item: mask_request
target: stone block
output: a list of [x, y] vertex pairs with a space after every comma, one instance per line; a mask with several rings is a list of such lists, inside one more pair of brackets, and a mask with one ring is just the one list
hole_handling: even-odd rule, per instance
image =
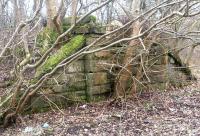
[[85, 75], [84, 73], [72, 73], [66, 74], [63, 72], [60, 74], [54, 75], [54, 78], [51, 78], [46, 81], [43, 86], [44, 87], [50, 87], [54, 85], [61, 84], [61, 85], [63, 84], [67, 84], [65, 83], [69, 84], [73, 84], [77, 82], [81, 82], [86, 80]]
[[57, 77], [56, 78], [57, 82], [61, 84], [64, 83], [66, 83], [70, 85], [75, 83], [78, 82], [85, 81], [86, 80], [85, 75], [84, 73], [76, 73], [66, 74], [64, 73], [62, 74]]
[[103, 84], [105, 85], [92, 86], [89, 88], [91, 96], [92, 95], [99, 95], [111, 92], [111, 89], [110, 84]]
[[[168, 74], [168, 70], [167, 66], [163, 65], [154, 65], [146, 69], [146, 73], [152, 84], [153, 83], [157, 82], [159, 83], [163, 83], [168, 82], [169, 78], [168, 80], [169, 75]], [[143, 79], [145, 79], [142, 81], [147, 81], [147, 79], [145, 75], [144, 75]]]
[[82, 82], [76, 82], [73, 84], [69, 84], [65, 83], [67, 84], [58, 85], [54, 85], [51, 90], [52, 90], [52, 93], [56, 93], [71, 92], [76, 92], [81, 90], [85, 90], [86, 88], [86, 86], [85, 81], [80, 81]]
[[[104, 72], [110, 69], [111, 65], [109, 64], [113, 64], [108, 62], [109, 61], [103, 60], [90, 60], [92, 61], [88, 61], [85, 65], [85, 72], [89, 72], [87, 73], [94, 72]], [[110, 65], [107, 65], [108, 64]]]
[[149, 50], [149, 54], [152, 55], [161, 55], [165, 54], [165, 50], [164, 46], [163, 46], [159, 44], [154, 44], [156, 43], [152, 44]]
[[156, 75], [165, 74], [168, 72], [168, 68], [167, 65], [154, 65], [149, 67], [148, 67], [146, 72], [148, 73], [146, 74], [152, 74]]
[[52, 109], [56, 109], [57, 108], [56, 106], [60, 107], [58, 108], [63, 108], [71, 104], [76, 101], [84, 101], [85, 96], [83, 95], [78, 97], [77, 95], [77, 98], [68, 93], [69, 94], [63, 93], [61, 94], [45, 94], [45, 96], [43, 95], [38, 95], [32, 98], [31, 101], [31, 106], [30, 108], [31, 112], [37, 113], [38, 112], [44, 112]]
[[82, 26], [78, 27], [76, 27], [74, 31], [73, 29], [73, 33], [80, 34], [88, 34], [90, 32], [90, 28]]
[[102, 26], [96, 26], [98, 27], [94, 27], [93, 30], [91, 30], [93, 33], [98, 34], [105, 34], [106, 32], [106, 27]]
[[151, 83], [164, 83], [168, 82], [168, 77], [165, 75], [160, 74], [162, 75], [156, 75], [150, 74], [152, 75], [148, 75], [149, 79], [150, 79]]
[[108, 59], [112, 57], [112, 55], [110, 51], [108, 50], [104, 50], [94, 53], [95, 57], [97, 57], [99, 59]]
[[99, 36], [95, 35], [88, 35], [87, 39], [86, 40], [86, 45], [89, 45], [96, 40]]
[[84, 64], [83, 60], [79, 60], [74, 62], [68, 66], [65, 66], [65, 73], [71, 73], [84, 72]]
[[[30, 108], [32, 112], [44, 112], [45, 110], [49, 110], [51, 109], [51, 105], [53, 101], [55, 104], [61, 103], [60, 102], [64, 100], [60, 99], [59, 99], [54, 95], [51, 95], [47, 94], [49, 95], [46, 94], [45, 96], [41, 95], [37, 95], [31, 99], [31, 108]], [[55, 99], [55, 97], [57, 98], [57, 101], [54, 101]], [[51, 96], [55, 96], [54, 97], [53, 97]]]
[[124, 57], [124, 52], [119, 50], [121, 49], [119, 48], [111, 48], [111, 49], [99, 51], [99, 52], [94, 53], [86, 55], [85, 58], [87, 60], [104, 60], [108, 61], [118, 59], [122, 59], [123, 55]]
[[[166, 64], [166, 61], [168, 57], [169, 56], [164, 55], [158, 56], [157, 55], [155, 56], [149, 55], [148, 58], [148, 65], [151, 65], [149, 66], [154, 65], [159, 65]], [[166, 58], [166, 57], [167, 57], [167, 58]]]
[[105, 72], [100, 72], [96, 73], [88, 73], [87, 76], [87, 82], [91, 85], [89, 86], [98, 85], [109, 83], [108, 76], [109, 75]]

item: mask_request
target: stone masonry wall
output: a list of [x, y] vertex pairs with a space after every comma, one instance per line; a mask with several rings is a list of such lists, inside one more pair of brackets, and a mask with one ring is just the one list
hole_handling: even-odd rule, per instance
[[[57, 104], [62, 107], [66, 106], [71, 103], [82, 101], [100, 100], [105, 99], [107, 95], [111, 96], [113, 90], [112, 86], [114, 83], [113, 77], [103, 64], [104, 63], [110, 64], [112, 60], [114, 55], [116, 55], [116, 47], [113, 47], [113, 49], [107, 50], [102, 51], [85, 56], [69, 65], [59, 70], [52, 78], [48, 80], [42, 88], [40, 92], [37, 96], [32, 99], [31, 106], [31, 111], [36, 112], [40, 112], [50, 108], [55, 108]], [[140, 80], [144, 86], [141, 86], [139, 83], [137, 86], [137, 91], [141, 91], [145, 89], [165, 89], [170, 84], [177, 85], [175, 81], [179, 80], [179, 81], [188, 79], [184, 73], [172, 68], [174, 67], [174, 61], [168, 56], [166, 47], [159, 44], [152, 44], [149, 48], [149, 52], [144, 62], [145, 71], [146, 75], [143, 74]], [[87, 41], [87, 45], [100, 36], [98, 35], [91, 35]], [[136, 76], [139, 66], [135, 65], [132, 74]], [[147, 80], [147, 76], [151, 80], [149, 81]]]
[[[110, 51], [106, 51], [99, 52], [87, 55], [72, 63], [72, 64], [61, 69], [54, 74], [53, 78], [49, 79], [43, 86], [40, 92], [42, 92], [32, 99], [31, 106], [31, 111], [36, 112], [40, 112], [50, 108], [51, 107], [55, 108], [55, 104], [61, 106], [65, 106], [71, 103], [83, 101], [100, 100], [105, 99], [105, 95], [111, 95], [111, 79], [108, 71], [103, 67], [102, 63], [107, 62], [112, 55]], [[101, 35], [92, 35], [87, 38], [86, 44], [88, 45], [93, 41]]]

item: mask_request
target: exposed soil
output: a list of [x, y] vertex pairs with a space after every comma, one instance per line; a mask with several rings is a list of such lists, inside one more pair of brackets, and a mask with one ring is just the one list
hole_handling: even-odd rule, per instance
[[[171, 135], [176, 136], [189, 136], [187, 135], [194, 136], [200, 135], [200, 85], [194, 84], [187, 87], [179, 89], [172, 88], [167, 91], [161, 92], [149, 92], [138, 94], [137, 98], [131, 99], [128, 97], [126, 101], [118, 101], [113, 102], [109, 101], [91, 104], [80, 104], [73, 106], [61, 111], [55, 110], [50, 112], [24, 116], [20, 118], [15, 126], [10, 127], [6, 129], [1, 128], [0, 132], [1, 136], [5, 136], [16, 135], [16, 136], [39, 135], [71, 136], [79, 135], [88, 136], [116, 136], [120, 135], [141, 136], [154, 136], [158, 135], [167, 136]], [[30, 132], [25, 132], [26, 127], [30, 127], [35, 130]], [[49, 125], [47, 130], [42, 127], [45, 123]]]

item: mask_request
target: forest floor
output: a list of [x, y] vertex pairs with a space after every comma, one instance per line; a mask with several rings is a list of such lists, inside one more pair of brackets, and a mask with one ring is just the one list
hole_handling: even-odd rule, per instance
[[92, 104], [78, 104], [61, 111], [53, 111], [20, 117], [20, 118], [15, 125], [6, 129], [1, 128], [0, 133], [1, 136], [24, 136], [41, 135], [70, 136], [80, 135], [85, 136], [152, 136], [170, 136], [168, 135], [177, 136], [195, 136], [200, 135], [200, 84], [193, 84], [183, 88], [172, 88], [166, 91], [161, 92], [155, 91], [138, 94], [137, 98], [128, 98], [123, 101], [114, 102], [108, 101], [104, 102], [100, 102]]

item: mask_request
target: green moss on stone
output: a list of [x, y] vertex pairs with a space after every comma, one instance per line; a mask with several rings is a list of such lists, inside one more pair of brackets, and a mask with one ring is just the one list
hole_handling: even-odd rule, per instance
[[[73, 32], [76, 33], [76, 32], [79, 33], [83, 33], [87, 30], [88, 32], [93, 26], [94, 28], [94, 24], [96, 24], [96, 17], [92, 15], [89, 16], [84, 19], [75, 27]], [[63, 19], [62, 26], [63, 31], [65, 31], [70, 28], [71, 24], [72, 17], [67, 17]], [[79, 17], [77, 17], [77, 20], [81, 18]]]
[[[90, 23], [96, 23], [96, 19], [97, 20], [95, 16], [91, 15], [88, 16], [79, 23], [78, 25], [84, 25]], [[63, 25], [66, 26], [70, 26], [71, 24], [72, 17], [70, 16], [71, 17], [67, 17], [63, 19]], [[76, 20], [80, 19], [80, 17], [77, 17]]]
[[93, 21], [95, 24], [97, 20], [95, 16], [94, 15], [90, 15], [89, 17], [91, 21]]
[[36, 77], [40, 77], [44, 74], [49, 72], [53, 69], [63, 60], [69, 56], [74, 53], [81, 47], [82, 47], [85, 42], [85, 37], [80, 35], [77, 36], [72, 39], [58, 50], [56, 53], [51, 56], [45, 61], [43, 65], [38, 68], [36, 73]]

